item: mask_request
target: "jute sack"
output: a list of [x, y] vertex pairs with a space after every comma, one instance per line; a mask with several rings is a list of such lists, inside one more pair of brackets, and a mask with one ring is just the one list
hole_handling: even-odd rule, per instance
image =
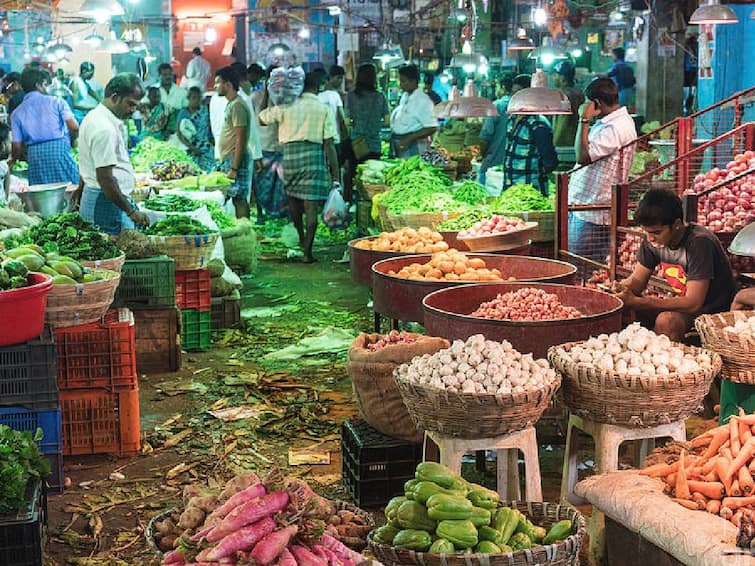
[[394, 344], [373, 353], [365, 347], [384, 337], [379, 334], [371, 334], [361, 333], [350, 346], [347, 370], [352, 380], [355, 398], [362, 417], [375, 429], [389, 436], [418, 444], [423, 439], [424, 431], [417, 431], [393, 379], [393, 372], [396, 367], [411, 360], [416, 356], [432, 354], [451, 345], [446, 339], [414, 334], [409, 335], [417, 338], [417, 342]]
[[227, 265], [239, 273], [244, 274], [248, 274], [252, 273], [256, 270], [258, 253], [257, 238], [256, 234], [249, 220], [247, 219], [238, 219], [235, 226], [221, 231], [221, 235], [223, 240], [225, 259]]

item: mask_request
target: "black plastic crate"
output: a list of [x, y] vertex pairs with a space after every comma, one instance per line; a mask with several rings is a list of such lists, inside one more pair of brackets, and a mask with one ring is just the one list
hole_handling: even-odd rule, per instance
[[355, 502], [359, 507], [375, 507], [384, 506], [393, 497], [404, 494], [404, 485], [406, 481], [413, 478], [414, 476], [403, 478], [380, 479], [364, 481], [358, 480], [351, 471], [344, 460], [342, 475], [343, 484]]
[[[370, 467], [376, 470], [384, 470], [382, 477], [387, 475], [398, 476], [413, 475], [416, 464], [422, 460], [422, 445], [410, 443], [384, 435], [370, 426], [366, 421], [359, 419], [345, 420], [341, 430], [342, 450], [348, 453], [360, 470], [354, 470], [358, 478], [363, 480], [370, 479], [369, 472]], [[406, 470], [408, 462], [412, 469]]]
[[44, 454], [44, 456], [49, 460], [51, 470], [50, 474], [46, 479], [48, 493], [62, 493], [64, 489], [63, 457], [62, 452]]
[[33, 340], [17, 345], [0, 347], [0, 406], [20, 406], [34, 410], [56, 409], [59, 404], [58, 399], [57, 358], [54, 331], [47, 325], [41, 335]]
[[29, 483], [27, 490], [27, 506], [16, 514], [0, 516], [0, 566], [42, 566], [42, 550], [43, 530], [46, 523], [46, 495], [41, 482]]

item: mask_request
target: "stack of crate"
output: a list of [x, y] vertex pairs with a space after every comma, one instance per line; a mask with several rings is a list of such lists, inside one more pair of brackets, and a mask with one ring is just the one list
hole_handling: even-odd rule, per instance
[[187, 351], [200, 351], [209, 349], [211, 345], [211, 276], [208, 269], [195, 269], [197, 270], [175, 271], [175, 283], [176, 303], [181, 312], [181, 340], [182, 348]]
[[51, 476], [47, 479], [50, 491], [57, 492], [63, 490], [63, 458], [61, 424], [61, 412], [59, 396], [55, 337], [52, 329], [46, 326], [42, 334], [33, 340], [14, 345], [0, 347], [0, 424], [6, 425], [15, 430], [35, 432], [40, 427], [44, 436], [39, 443], [40, 451], [49, 459], [51, 466]]
[[128, 259], [122, 269], [120, 282], [113, 305], [117, 307], [128, 307], [133, 313], [135, 324], [136, 364], [139, 373], [160, 373], [177, 371], [181, 366], [180, 315], [176, 305], [175, 271], [173, 258], [166, 256], [159, 256], [143, 259]]
[[136, 363], [135, 326], [133, 314], [127, 309], [110, 310], [100, 321], [89, 324], [55, 329], [55, 335], [62, 421], [63, 455], [110, 454], [120, 456], [132, 456], [140, 451], [139, 393]]

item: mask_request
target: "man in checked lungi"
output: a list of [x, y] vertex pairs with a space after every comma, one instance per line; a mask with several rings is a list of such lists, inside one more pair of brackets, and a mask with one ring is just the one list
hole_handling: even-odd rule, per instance
[[324, 82], [325, 72], [322, 68], [306, 74], [303, 93], [292, 105], [267, 107], [259, 113], [259, 120], [262, 125], [279, 124], [278, 136], [283, 149], [284, 188], [289, 201], [289, 209], [295, 226], [298, 232], [303, 253], [303, 263], [314, 263], [312, 249], [320, 210], [333, 185], [339, 178], [339, 165], [334, 142], [337, 132], [335, 119], [329, 107], [319, 100], [317, 95]]
[[30, 185], [57, 183], [79, 184], [78, 168], [71, 155], [71, 146], [78, 132], [78, 125], [67, 103], [60, 98], [47, 95], [44, 88], [44, 76], [41, 70], [28, 68], [21, 73], [21, 85], [25, 93], [23, 102], [16, 108], [11, 117], [12, 135], [12, 152], [14, 160], [26, 160], [28, 164], [28, 180]]

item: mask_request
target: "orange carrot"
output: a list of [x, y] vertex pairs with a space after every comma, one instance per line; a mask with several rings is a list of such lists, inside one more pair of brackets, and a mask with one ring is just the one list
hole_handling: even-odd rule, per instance
[[731, 479], [727, 476], [727, 472], [729, 468], [730, 462], [726, 457], [722, 456], [717, 459], [715, 469], [716, 473], [724, 485], [726, 493], [730, 493], [731, 487]]
[[755, 487], [755, 483], [752, 478], [749, 468], [746, 466], [742, 466], [738, 471], [738, 478], [739, 485], [744, 495], [750, 495]]
[[722, 506], [726, 507], [730, 509], [735, 510], [745, 506], [751, 505], [755, 505], [755, 496], [748, 496], [746, 497], [727, 497], [722, 500]]
[[722, 499], [725, 494], [725, 488], [723, 484], [719, 482], [705, 482], [692, 480], [688, 480], [688, 487], [691, 492], [695, 492], [701, 494], [710, 499]]
[[710, 499], [706, 505], [706, 511], [713, 514], [718, 514], [720, 510], [721, 506], [721, 501], [717, 499]]
[[736, 458], [732, 461], [727, 473], [727, 478], [731, 479], [737, 477], [738, 472], [741, 467], [749, 462], [755, 452], [755, 440], [751, 439], [740, 451]]
[[691, 510], [695, 510], [695, 511], [699, 510], [698, 505], [697, 503], [689, 500], [682, 499], [676, 498], [672, 498], [672, 500], [686, 508]]
[[703, 453], [702, 458], [704, 459], [709, 458], [716, 454], [721, 446], [729, 439], [730, 433], [727, 427], [720, 427], [720, 430], [715, 434], [713, 436], [707, 450]]
[[755, 473], [755, 457], [753, 460], [752, 459], [748, 465], [749, 470], [753, 473]]
[[741, 443], [739, 435], [738, 420], [736, 417], [731, 417], [729, 424], [730, 437], [731, 447], [731, 451], [734, 457], [737, 457], [741, 448]]
[[742, 416], [734, 417], [732, 418], [736, 418], [741, 421], [750, 426], [755, 425], [755, 413], [751, 414], [749, 414]]
[[739, 432], [740, 442], [743, 444], [752, 437], [752, 433], [750, 427], [743, 423], [739, 422], [738, 428]]
[[733, 460], [735, 458], [734, 457], [730, 448], [728, 447], [722, 447], [719, 451], [719, 455], [723, 456], [729, 460]]
[[662, 477], [667, 476], [678, 469], [678, 461], [671, 464], [663, 464], [665, 463], [656, 464], [640, 470], [639, 474], [651, 477]]
[[676, 479], [678, 474], [678, 472], [674, 472], [665, 477], [664, 481], [673, 489], [676, 483]]
[[704, 475], [708, 474], [713, 471], [715, 467], [715, 463], [717, 458], [714, 457], [705, 462], [701, 467], [701, 473]]
[[722, 504], [718, 515], [727, 520], [730, 520], [733, 515], [733, 512], [731, 508], [726, 506]]
[[675, 494], [678, 499], [690, 499], [691, 495], [687, 480], [685, 466], [685, 455], [686, 451], [682, 450], [680, 454], [679, 465], [675, 485]]
[[714, 470], [703, 476], [703, 481], [708, 482], [715, 482], [719, 480], [718, 474]]
[[739, 485], [738, 479], [734, 479], [732, 482], [730, 492], [727, 492], [727, 495], [734, 497], [741, 497], [742, 495], [742, 491]]
[[705, 510], [708, 499], [705, 496], [698, 492], [692, 492], [692, 500], [696, 503], [699, 510]]

